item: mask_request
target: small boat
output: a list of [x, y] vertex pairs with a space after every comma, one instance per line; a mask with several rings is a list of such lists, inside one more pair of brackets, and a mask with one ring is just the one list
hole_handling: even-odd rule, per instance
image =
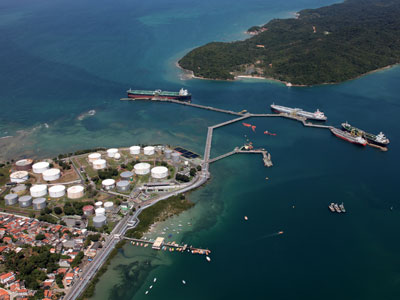
[[337, 203], [335, 203], [334, 206], [336, 212], [341, 213], [341, 211]]
[[157, 279], [156, 276], [153, 280], [154, 284], [157, 280]]
[[147, 295], [149, 292], [150, 291], [146, 291], [145, 294]]
[[329, 206], [329, 208], [331, 212], [335, 212], [334, 202], [333, 204], [332, 202]]
[[183, 279], [182, 282], [185, 286], [186, 282], [185, 279], [184, 281]]
[[279, 231], [278, 234], [279, 235], [283, 234], [285, 232], [283, 231]]
[[264, 178], [267, 180], [269, 180], [269, 177]]
[[151, 289], [152, 289], [153, 285], [152, 285], [148, 288]]
[[212, 259], [208, 256], [206, 256], [206, 259], [209, 263], [211, 260]]
[[247, 215], [246, 217], [245, 215], [244, 218], [247, 222], [248, 218]]
[[346, 212], [343, 202], [339, 205], [339, 207], [341, 211], [341, 212], [345, 213]]

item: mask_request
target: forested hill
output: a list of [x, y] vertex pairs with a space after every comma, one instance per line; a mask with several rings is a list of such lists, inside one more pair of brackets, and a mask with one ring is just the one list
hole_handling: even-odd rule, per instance
[[179, 61], [179, 65], [185, 69], [193, 71], [195, 76], [213, 79], [234, 79], [234, 75], [253, 75], [276, 79], [299, 85], [309, 85], [341, 82], [380, 68], [400, 62], [400, 0], [348, 0], [342, 3], [316, 9], [308, 9], [300, 11], [298, 18], [286, 19], [275, 19], [260, 27], [254, 26], [248, 30], [256, 34], [247, 40], [228, 43], [220, 42], [213, 42], [192, 50]]

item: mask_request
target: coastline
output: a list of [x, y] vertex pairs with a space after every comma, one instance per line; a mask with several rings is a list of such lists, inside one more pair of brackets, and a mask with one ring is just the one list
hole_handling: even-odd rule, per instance
[[358, 79], [365, 76], [378, 72], [390, 69], [399, 66], [400, 62], [382, 67], [359, 75], [353, 78], [344, 81], [336, 82], [328, 82], [317, 84], [293, 84], [289, 82], [280, 80], [272, 77], [253, 76], [249, 75], [239, 75], [235, 76], [233, 80], [215, 79], [195, 76], [193, 71], [185, 69], [180, 66], [178, 62], [176, 62], [176, 66], [184, 72], [185, 79], [180, 78], [183, 80], [193, 79], [197, 79], [215, 81], [225, 81], [230, 82], [237, 81], [241, 79], [254, 79], [272, 81], [282, 84], [288, 87], [311, 87], [327, 85], [335, 85], [339, 84]]

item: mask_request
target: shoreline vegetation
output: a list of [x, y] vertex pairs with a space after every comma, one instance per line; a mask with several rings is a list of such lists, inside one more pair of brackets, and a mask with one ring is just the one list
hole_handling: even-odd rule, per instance
[[[139, 224], [134, 228], [127, 231], [125, 236], [139, 239], [152, 228], [152, 225], [163, 221], [169, 218], [178, 215], [196, 205], [185, 197], [184, 193], [180, 195], [172, 196], [165, 200], [160, 201], [152, 206], [147, 208], [138, 216]], [[119, 251], [125, 244], [127, 240], [121, 240], [111, 252], [106, 261], [90, 282], [78, 300], [86, 300], [94, 296], [96, 286], [103, 274], [107, 271], [112, 259], [117, 255]]]
[[253, 26], [246, 31], [253, 36], [243, 41], [227, 42], [212, 42], [203, 46], [193, 49], [177, 62], [177, 66], [183, 70], [185, 79], [189, 78], [233, 81], [243, 78], [271, 80], [291, 86], [307, 86], [338, 83], [359, 78], [368, 74], [390, 68], [400, 63], [400, 2], [393, 0], [348, 0], [342, 3], [315, 9], [306, 9], [299, 12], [289, 19], [275, 19], [262, 26]]

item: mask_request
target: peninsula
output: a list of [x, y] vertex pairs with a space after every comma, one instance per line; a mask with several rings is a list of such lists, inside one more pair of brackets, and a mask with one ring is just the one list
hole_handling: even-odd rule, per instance
[[312, 85], [342, 82], [400, 62], [400, 1], [394, 0], [348, 0], [342, 3], [315, 9], [305, 9], [296, 14], [296, 18], [286, 19], [275, 19], [262, 26], [253, 26], [246, 32], [253, 36], [243, 41], [227, 42], [212, 42], [191, 51], [178, 61], [179, 66], [186, 70], [192, 71], [194, 76], [209, 79], [232, 80], [240, 76], [247, 76], [267, 78], [277, 80], [295, 85]]

